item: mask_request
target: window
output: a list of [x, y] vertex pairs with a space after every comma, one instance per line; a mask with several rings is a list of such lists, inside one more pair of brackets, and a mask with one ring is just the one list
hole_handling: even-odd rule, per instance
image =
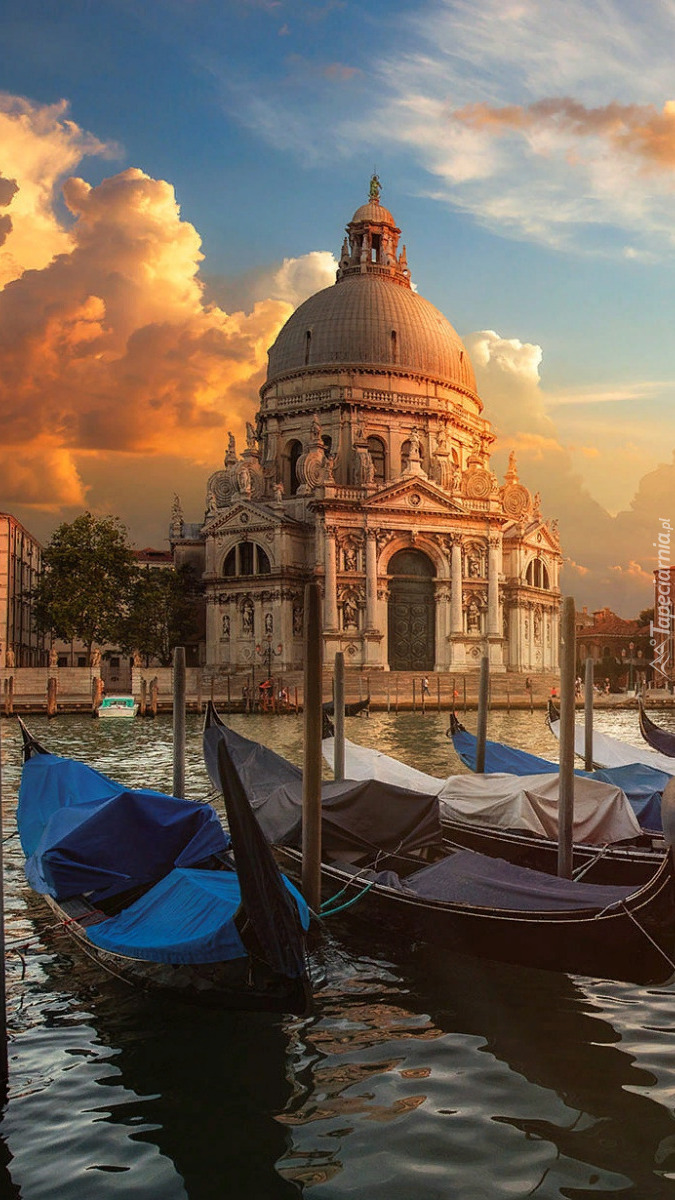
[[384, 483], [386, 479], [386, 452], [384, 443], [380, 438], [372, 436], [367, 439], [368, 450], [370, 454], [374, 469], [374, 476], [375, 482]]
[[254, 542], [242, 542], [231, 549], [224, 560], [222, 572], [223, 577], [233, 577], [241, 575], [248, 575], [269, 574], [271, 569], [269, 557], [263, 549]]
[[289, 454], [290, 472], [290, 485], [289, 490], [291, 495], [297, 494], [297, 490], [299, 485], [299, 481], [297, 475], [297, 464], [299, 459], [303, 452], [302, 444], [298, 440], [291, 443]]
[[78, 656], [77, 661], [77, 666], [80, 667], [84, 667], [87, 665], [86, 660], [86, 656]]
[[391, 360], [394, 364], [398, 362], [398, 351], [397, 334], [395, 330], [392, 330], [391, 335]]
[[309, 362], [311, 345], [311, 331], [307, 330], [305, 334], [305, 344], [304, 363], [306, 366]]
[[533, 559], [527, 567], [526, 576], [526, 582], [530, 586], [548, 590], [550, 586], [548, 571], [544, 563], [539, 559]]

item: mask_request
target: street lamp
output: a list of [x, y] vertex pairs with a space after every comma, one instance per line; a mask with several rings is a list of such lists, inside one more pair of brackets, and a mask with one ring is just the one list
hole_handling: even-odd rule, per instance
[[272, 634], [267, 634], [261, 641], [255, 645], [256, 652], [266, 665], [266, 678], [269, 680], [272, 674], [272, 664], [274, 657], [281, 656], [283, 648], [281, 642], [275, 647], [272, 646]]

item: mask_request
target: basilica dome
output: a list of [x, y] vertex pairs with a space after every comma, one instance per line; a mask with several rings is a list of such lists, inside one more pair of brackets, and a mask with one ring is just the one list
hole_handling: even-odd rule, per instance
[[371, 369], [434, 379], [449, 387], [476, 397], [476, 382], [470, 358], [458, 334], [443, 314], [411, 287], [405, 246], [398, 252], [399, 232], [391, 213], [379, 203], [379, 187], [372, 184], [370, 201], [358, 208], [347, 227], [335, 284], [313, 295], [296, 310], [280, 332], [269, 352], [267, 385], [288, 375], [311, 374], [340, 366], [362, 371]]
[[464, 391], [476, 393], [476, 381], [468, 354], [456, 331], [440, 311], [420, 295], [388, 278], [366, 272], [349, 276], [309, 298], [295, 311], [281, 331], [269, 352], [268, 383], [280, 376], [299, 371], [333, 367], [337, 364], [361, 368], [372, 366], [437, 378]]

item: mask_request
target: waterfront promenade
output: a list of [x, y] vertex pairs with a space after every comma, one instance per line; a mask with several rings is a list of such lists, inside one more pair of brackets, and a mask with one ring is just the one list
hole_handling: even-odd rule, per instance
[[[346, 702], [369, 699], [372, 711], [472, 711], [477, 708], [479, 673], [370, 672], [346, 671]], [[303, 673], [299, 671], [274, 674], [272, 688], [260, 690], [266, 674], [259, 666], [251, 670], [232, 674], [203, 667], [187, 668], [186, 693], [188, 710], [200, 712], [211, 698], [223, 712], [259, 710], [274, 712], [295, 712], [303, 707]], [[51, 687], [57, 713], [92, 712], [98, 695], [99, 667], [63, 668], [45, 667], [0, 670], [0, 715], [46, 713], [50, 679], [57, 680]], [[489, 704], [493, 710], [514, 711], [545, 709], [552, 692], [559, 694], [559, 676], [551, 674], [503, 674], [491, 676]], [[173, 691], [172, 668], [134, 667], [131, 691], [146, 716], [171, 711]], [[632, 708], [635, 704], [634, 693], [599, 693], [594, 698], [596, 708]], [[646, 692], [646, 706], [667, 707], [675, 703], [673, 695], [661, 689]], [[332, 672], [325, 668], [323, 678], [323, 699], [332, 698]], [[426, 677], [428, 692], [422, 684]], [[576, 702], [583, 707], [583, 697]]]

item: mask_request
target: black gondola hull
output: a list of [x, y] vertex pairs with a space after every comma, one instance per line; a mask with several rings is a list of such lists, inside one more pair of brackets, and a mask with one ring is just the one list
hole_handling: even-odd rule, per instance
[[639, 727], [644, 739], [653, 749], [666, 756], [674, 759], [673, 768], [675, 772], [675, 734], [660, 728], [647, 716], [642, 702], [638, 699]]
[[[404, 944], [423, 942], [447, 949], [511, 964], [644, 984], [665, 982], [675, 974], [675, 885], [670, 855], [666, 856], [650, 883], [627, 899], [624, 905], [599, 913], [591, 911], [567, 913], [515, 912], [475, 907], [409, 896], [376, 883], [348, 909], [348, 922], [357, 920], [391, 941], [396, 951]], [[363, 892], [365, 881], [333, 865], [321, 864], [322, 899], [328, 900], [344, 887], [343, 905]], [[285, 847], [275, 847], [278, 863], [290, 877], [301, 878], [301, 852]]]
[[47, 894], [42, 897], [77, 948], [111, 976], [143, 990], [168, 992], [183, 1000], [221, 1009], [305, 1015], [311, 1008], [311, 993], [305, 976], [294, 979], [274, 974], [262, 963], [248, 957], [210, 964], [178, 965], [145, 961], [124, 956], [100, 948], [89, 940], [86, 930], [87, 917], [80, 918], [81, 911], [91, 912], [89, 906], [78, 898], [60, 903]]

